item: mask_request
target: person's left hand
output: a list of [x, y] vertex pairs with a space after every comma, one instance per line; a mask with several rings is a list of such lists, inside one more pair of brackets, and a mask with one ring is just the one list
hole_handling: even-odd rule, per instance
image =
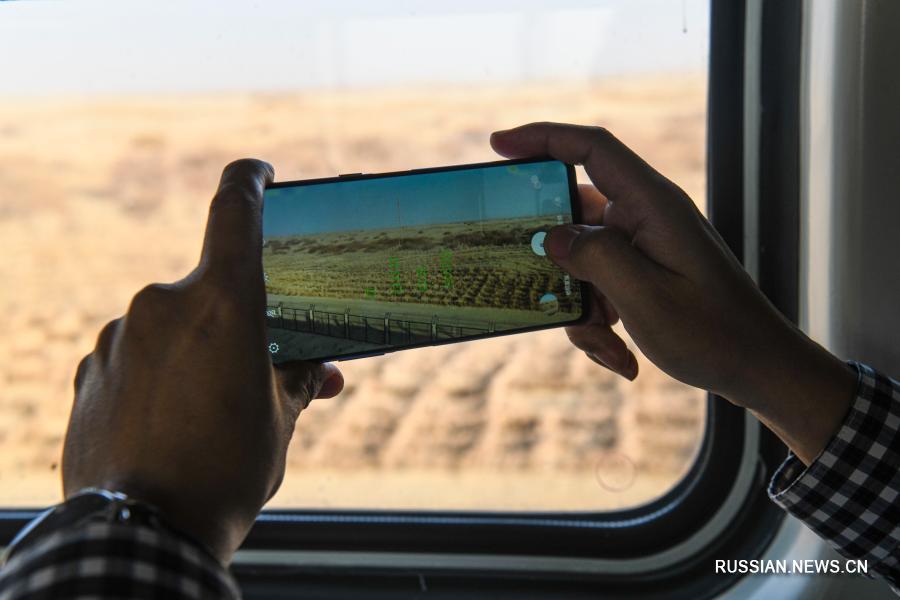
[[100, 333], [95, 350], [80, 363], [75, 381], [76, 396], [64, 445], [62, 474], [65, 497], [88, 486], [116, 490], [156, 505], [170, 523], [205, 544], [220, 561], [227, 563], [248, 532], [263, 504], [274, 495], [284, 476], [287, 449], [298, 415], [314, 397], [332, 397], [341, 391], [344, 379], [334, 365], [300, 362], [274, 369], [267, 349], [265, 317], [266, 299], [262, 268], [261, 217], [263, 189], [274, 175], [268, 163], [245, 159], [226, 166], [211, 207], [199, 266], [177, 283], [148, 285], [135, 296], [125, 316], [108, 324]]

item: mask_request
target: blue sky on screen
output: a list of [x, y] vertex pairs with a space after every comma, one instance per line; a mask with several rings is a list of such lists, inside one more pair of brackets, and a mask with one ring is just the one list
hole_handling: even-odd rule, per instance
[[27, 0], [0, 3], [0, 56], [5, 57], [0, 95], [178, 92], [232, 90], [274, 90], [442, 83], [465, 83], [598, 78], [626, 73], [704, 70], [708, 56], [709, 0], [392, 0], [305, 0], [130, 0]]
[[[267, 237], [365, 229], [380, 229], [431, 224], [571, 213], [565, 167], [556, 162], [484, 168], [479, 170], [452, 171], [396, 177], [271, 189], [266, 192], [263, 229]], [[552, 201], [560, 198], [559, 207]]]

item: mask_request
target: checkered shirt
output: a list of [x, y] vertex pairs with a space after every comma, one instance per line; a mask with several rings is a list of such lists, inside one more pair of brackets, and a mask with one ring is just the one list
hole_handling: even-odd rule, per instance
[[239, 588], [226, 570], [207, 552], [191, 541], [166, 530], [131, 524], [95, 521], [53, 532], [24, 547], [12, 556], [0, 573], [0, 600], [59, 598], [160, 598], [177, 600], [206, 598], [235, 599], [241, 598]]
[[849, 363], [858, 370], [858, 383], [856, 396], [839, 431], [808, 468], [791, 452], [770, 481], [769, 495], [778, 504], [803, 522], [846, 558], [867, 560], [869, 573], [885, 578], [900, 595], [900, 466], [900, 383], [885, 376], [862, 364]]
[[[810, 467], [806, 467], [791, 453], [772, 478], [768, 492], [774, 501], [802, 521], [846, 557], [869, 560], [869, 570], [885, 578], [897, 592], [900, 575], [900, 384], [859, 363], [851, 363], [858, 371], [857, 394], [840, 430]], [[228, 572], [210, 555], [193, 542], [164, 530], [113, 522], [90, 522], [72, 528], [56, 531], [22, 549], [0, 570], [0, 600], [51, 598], [107, 597], [192, 599], [199, 598], [240, 598], [240, 591]]]

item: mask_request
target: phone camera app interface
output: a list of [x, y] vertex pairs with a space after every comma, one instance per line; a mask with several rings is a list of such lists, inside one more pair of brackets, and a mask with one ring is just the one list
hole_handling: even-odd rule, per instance
[[369, 353], [400, 346], [427, 344], [572, 321], [581, 315], [580, 288], [545, 255], [544, 239], [551, 226], [572, 222], [572, 207], [566, 166], [556, 161], [547, 161], [273, 188], [265, 191], [263, 257], [267, 297], [268, 348], [275, 362]]

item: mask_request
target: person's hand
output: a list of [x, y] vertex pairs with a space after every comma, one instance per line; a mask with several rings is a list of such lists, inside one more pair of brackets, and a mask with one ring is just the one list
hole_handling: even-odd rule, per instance
[[549, 257], [576, 278], [592, 284], [592, 315], [588, 323], [566, 329], [572, 342], [592, 359], [632, 380], [637, 374], [637, 362], [624, 342], [611, 328], [619, 318], [635, 343], [650, 360], [677, 380], [711, 391], [754, 411], [807, 462], [812, 459], [836, 430], [851, 400], [856, 378], [851, 369], [808, 339], [771, 305], [688, 196], [680, 188], [657, 172], [605, 129], [548, 123], [536, 123], [492, 134], [491, 144], [499, 154], [512, 158], [547, 155], [571, 164], [583, 164], [594, 186], [579, 186], [579, 196], [586, 225], [566, 225], [553, 228], [544, 242]]
[[274, 177], [270, 165], [256, 160], [239, 160], [226, 167], [211, 205], [201, 258], [195, 270], [175, 284], [151, 284], [135, 295], [125, 316], [108, 324], [99, 335], [95, 350], [80, 363], [75, 380], [75, 400], [64, 445], [62, 473], [65, 497], [88, 486], [119, 491], [156, 505], [170, 523], [205, 544], [219, 560], [226, 564], [248, 532], [263, 504], [277, 491], [284, 474], [287, 447], [298, 416], [313, 398], [335, 396], [343, 386], [342, 375], [330, 364], [297, 363], [274, 369], [266, 347], [265, 296], [262, 265], [261, 216], [263, 188]]

